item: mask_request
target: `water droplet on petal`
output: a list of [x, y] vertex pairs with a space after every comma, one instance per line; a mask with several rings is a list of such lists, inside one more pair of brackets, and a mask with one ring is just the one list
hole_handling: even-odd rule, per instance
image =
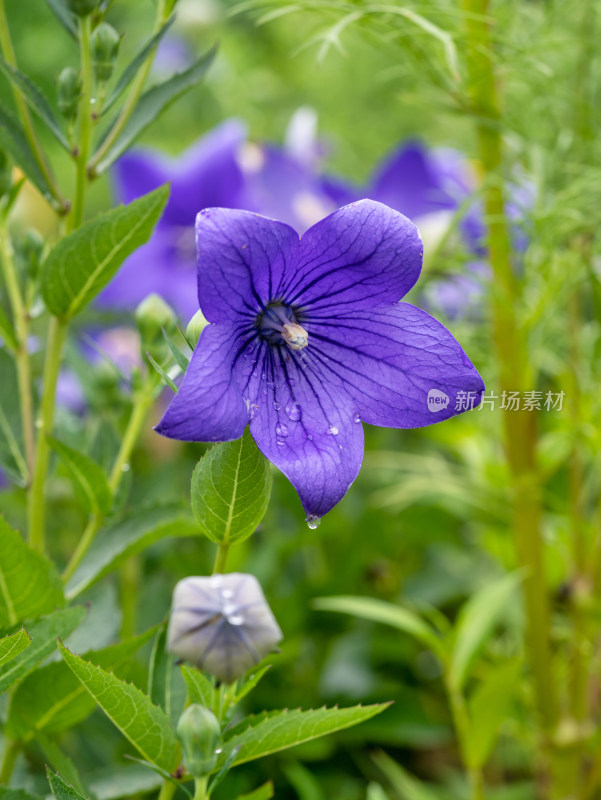
[[275, 401], [273, 403], [273, 408], [277, 411], [281, 409], [280, 403], [279, 403]]
[[224, 599], [228, 599], [232, 597], [234, 592], [230, 589], [222, 589], [221, 591], [221, 595]]
[[311, 515], [311, 514], [306, 517], [306, 522], [308, 527], [312, 530], [314, 530], [318, 528], [321, 522], [321, 518], [316, 515]]
[[330, 425], [328, 430], [327, 433], [335, 436], [339, 434], [339, 431], [337, 427], [333, 425]]
[[295, 402], [291, 402], [286, 405], [286, 412], [289, 418], [293, 421], [299, 421], [302, 416], [302, 411], [301, 406]]
[[228, 621], [231, 625], [235, 626], [239, 626], [244, 624], [245, 623], [245, 619], [243, 615], [237, 614], [239, 615], [234, 615], [228, 616]]
[[288, 428], [285, 423], [278, 423], [276, 426], [276, 434], [277, 436], [286, 437], [290, 434]]
[[361, 422], [361, 418], [359, 414], [357, 413], [356, 413], [353, 418], [353, 419], [355, 423], [359, 423]]
[[282, 439], [278, 438], [277, 440], [276, 438], [276, 445], [280, 447], [282, 447], [286, 444], [285, 443], [284, 439]]

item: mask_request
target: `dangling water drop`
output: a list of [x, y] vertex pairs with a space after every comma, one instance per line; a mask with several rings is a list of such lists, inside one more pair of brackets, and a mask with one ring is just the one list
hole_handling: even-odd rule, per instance
[[276, 426], [276, 434], [277, 436], [286, 437], [289, 435], [289, 431], [285, 423], [278, 423]]
[[361, 418], [359, 414], [357, 413], [356, 413], [353, 418], [353, 420], [355, 423], [359, 423], [361, 422]]
[[273, 402], [273, 407], [276, 411], [280, 410], [281, 406], [279, 405], [281, 404], [276, 401]]
[[301, 406], [295, 402], [291, 402], [286, 405], [286, 412], [289, 418], [293, 421], [299, 421], [302, 415], [302, 411]]
[[311, 514], [306, 517], [306, 522], [308, 527], [312, 530], [314, 530], [318, 528], [321, 522], [321, 518], [316, 515], [311, 515]]
[[330, 425], [328, 430], [327, 433], [335, 436], [338, 435], [339, 431], [337, 427], [333, 425]]

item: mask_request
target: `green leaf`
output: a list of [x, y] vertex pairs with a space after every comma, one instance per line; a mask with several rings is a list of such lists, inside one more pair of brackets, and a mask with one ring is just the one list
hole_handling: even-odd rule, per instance
[[62, 443], [53, 437], [47, 436], [48, 440], [53, 450], [57, 453], [68, 468], [81, 488], [86, 501], [88, 511], [104, 517], [110, 510], [112, 502], [112, 497], [107, 478], [102, 468], [88, 456]]
[[49, 6], [59, 21], [67, 31], [74, 39], [78, 40], [78, 31], [72, 15], [65, 4], [63, 0], [46, 0]]
[[0, 800], [41, 800], [40, 796], [35, 796], [30, 794], [22, 789], [7, 789], [0, 786]]
[[46, 258], [41, 268], [40, 287], [45, 304], [51, 313], [62, 318], [69, 318], [81, 311], [111, 280], [126, 257], [149, 239], [166, 203], [169, 192], [169, 186], [163, 186], [125, 206], [121, 206], [99, 215], [58, 242]]
[[11, 529], [0, 516], [0, 627], [12, 626], [21, 621], [49, 612], [65, 604], [60, 578], [54, 565], [44, 556], [27, 545], [18, 532]]
[[271, 800], [274, 796], [274, 790], [272, 781], [269, 781], [251, 792], [243, 795], [238, 796], [237, 800]]
[[96, 778], [92, 777], [89, 781], [90, 789], [99, 800], [116, 800], [116, 798], [125, 798], [130, 799], [142, 795], [146, 795], [160, 788], [163, 783], [162, 777], [146, 766], [141, 767], [137, 765], [123, 767], [113, 764], [110, 771], [105, 770], [99, 771]]
[[167, 716], [163, 710], [153, 704], [147, 696], [132, 684], [128, 684], [100, 668], [69, 652], [60, 642], [59, 646], [66, 663], [109, 718], [145, 759], [168, 771], [174, 770], [178, 757], [178, 745], [175, 733]]
[[148, 682], [148, 694], [152, 702], [163, 709], [167, 715], [171, 716], [171, 684], [173, 657], [166, 649], [167, 641], [167, 626], [163, 625], [157, 633], [151, 655]]
[[[85, 719], [92, 713], [96, 706], [95, 702], [63, 660], [43, 666], [27, 677], [18, 687], [12, 697], [8, 715], [7, 731], [12, 738], [19, 740], [28, 740], [43, 733], [52, 733], [72, 727]], [[149, 641], [155, 631], [154, 627], [143, 634], [112, 646], [85, 654], [85, 660], [105, 669], [114, 670], [127, 662], [132, 654]]]
[[294, 746], [358, 724], [380, 713], [391, 704], [386, 703], [376, 705], [351, 707], [342, 709], [336, 708], [323, 708], [311, 710], [285, 710], [270, 712], [267, 716], [249, 717], [230, 731], [230, 736], [226, 735], [222, 753], [217, 763], [216, 770], [221, 767], [233, 749], [240, 748], [233, 765], [244, 763]]
[[516, 589], [523, 578], [518, 572], [504, 576], [481, 589], [469, 598], [460, 611], [454, 631], [454, 642], [449, 673], [449, 681], [454, 687], [461, 688], [468, 676], [470, 667], [498, 623], [506, 613], [508, 604], [515, 595]]
[[31, 639], [31, 645], [11, 661], [0, 668], [0, 693], [4, 691], [15, 682], [24, 678], [55, 650], [58, 637], [66, 637], [81, 623], [87, 613], [85, 607], [74, 607], [61, 610], [28, 624], [27, 629]]
[[373, 598], [354, 596], [336, 596], [320, 598], [313, 601], [313, 605], [317, 610], [340, 612], [388, 625], [408, 634], [430, 649], [439, 657], [444, 658], [443, 642], [433, 627], [414, 612], [391, 603]]
[[0, 105], [0, 148], [5, 150], [15, 164], [20, 168], [27, 178], [53, 206], [57, 205], [53, 192], [40, 167], [23, 128], [18, 120], [6, 109]]
[[436, 787], [423, 783], [409, 773], [399, 764], [392, 759], [385, 753], [381, 751], [372, 756], [374, 761], [384, 774], [401, 800], [440, 800], [440, 793]]
[[18, 348], [18, 344], [13, 325], [3, 308], [0, 305], [0, 336], [3, 340], [5, 346], [14, 353]]
[[22, 628], [15, 633], [0, 639], [0, 667], [13, 659], [31, 645], [31, 638], [25, 629]]
[[146, 352], [146, 356], [149, 362], [153, 368], [161, 378], [165, 384], [167, 386], [176, 394], [178, 390], [178, 387], [163, 368], [156, 360], [151, 354], [150, 352]]
[[[168, 106], [184, 93], [198, 84], [205, 74], [214, 59], [217, 47], [213, 47], [188, 69], [171, 77], [166, 81], [149, 89], [139, 100], [132, 114], [114, 143], [97, 166], [95, 172], [99, 174], [105, 171]], [[116, 119], [108, 127], [107, 132], [113, 129]]]
[[200, 532], [196, 522], [179, 507], [168, 506], [143, 510], [127, 518], [99, 531], [86, 555], [66, 586], [67, 597], [71, 598], [79, 594], [116, 567], [128, 557], [137, 553], [160, 539], [168, 537], [179, 537], [198, 536]]
[[47, 776], [50, 787], [55, 800], [86, 800], [86, 798], [63, 780], [58, 773], [53, 773], [47, 766]]
[[519, 679], [521, 664], [517, 661], [512, 661], [495, 668], [475, 690], [468, 701], [468, 709], [470, 720], [469, 733], [467, 741], [467, 754], [470, 765], [475, 768], [482, 768], [487, 761], [498, 738], [501, 725], [507, 718]]
[[271, 668], [272, 664], [268, 664], [255, 671], [251, 671], [245, 681], [239, 687], [234, 700], [234, 704], [238, 702], [253, 690], [264, 676]]
[[28, 76], [15, 67], [9, 64], [0, 57], [0, 69], [19, 92], [32, 109], [46, 125], [66, 151], [71, 153], [71, 148], [58, 122], [54, 113], [42, 91]]
[[248, 538], [255, 530], [267, 510], [272, 482], [272, 477], [268, 462], [260, 452], [247, 429], [240, 439], [215, 445], [199, 461], [193, 473], [191, 491], [192, 509], [205, 535], [214, 542], [230, 544]]
[[51, 765], [55, 771], [59, 772], [64, 778], [68, 782], [78, 791], [85, 796], [86, 790], [75, 766], [72, 760], [59, 748], [57, 744], [42, 733], [37, 733], [36, 740], [42, 750], [47, 764]]
[[209, 678], [199, 671], [186, 665], [181, 665], [180, 668], [186, 684], [188, 692], [188, 697], [190, 704], [199, 704], [208, 708], [212, 708], [213, 696], [213, 685]]
[[28, 478], [28, 470], [24, 454], [21, 411], [20, 406], [17, 373], [14, 361], [5, 350], [0, 349], [0, 374], [2, 378], [0, 382], [0, 466], [20, 485], [26, 485]]
[[175, 16], [172, 16], [160, 29], [140, 50], [124, 70], [103, 107], [101, 116], [105, 115], [124, 92], [127, 87], [139, 72], [141, 67], [151, 54], [175, 20]]

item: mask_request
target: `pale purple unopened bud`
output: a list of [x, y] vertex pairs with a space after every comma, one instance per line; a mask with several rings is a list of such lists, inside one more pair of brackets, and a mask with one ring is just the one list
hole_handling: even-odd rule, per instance
[[168, 647], [169, 651], [226, 683], [231, 683], [260, 661], [273, 650], [282, 637], [282, 633], [266, 601], [259, 583], [254, 576], [240, 573], [231, 573], [207, 577], [188, 577], [177, 584], [174, 591], [173, 604], [168, 632]]

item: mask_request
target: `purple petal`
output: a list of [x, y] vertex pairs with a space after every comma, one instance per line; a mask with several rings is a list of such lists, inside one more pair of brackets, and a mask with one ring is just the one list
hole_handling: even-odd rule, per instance
[[359, 472], [363, 455], [363, 427], [354, 420], [354, 404], [336, 376], [328, 374], [319, 360], [297, 354], [293, 356], [284, 349], [275, 349], [263, 346], [262, 360], [258, 365], [249, 387], [252, 405], [251, 434], [264, 455], [284, 473], [296, 489], [306, 512], [311, 517], [321, 517], [342, 499]]
[[309, 333], [311, 356], [322, 360], [345, 386], [354, 399], [353, 410], [366, 422], [374, 425], [397, 428], [421, 427], [441, 421], [479, 404], [484, 387], [483, 381], [458, 343], [446, 328], [423, 311], [407, 303], [398, 303], [393, 306], [345, 315], [336, 314], [336, 319], [309, 315], [306, 326]]
[[200, 441], [204, 442], [235, 440], [242, 436], [249, 419], [249, 413], [237, 380], [237, 364], [239, 356], [240, 339], [230, 325], [212, 325], [206, 327], [200, 338], [181, 386], [155, 430], [162, 435], [185, 441]]
[[198, 265], [198, 295], [200, 307], [207, 319], [212, 322], [222, 322], [239, 319], [242, 314], [252, 321], [260, 312], [263, 306], [276, 298], [284, 274], [290, 273], [299, 249], [299, 236], [293, 229], [286, 225], [250, 212], [216, 208], [209, 208], [197, 215], [196, 234]]
[[294, 265], [293, 271], [286, 273], [282, 287], [285, 303], [317, 311], [335, 308], [335, 314], [374, 307], [401, 299], [415, 283], [420, 273], [423, 249], [417, 228], [403, 215], [379, 203], [369, 200], [361, 200], [335, 212], [314, 226], [302, 237], [300, 258]]
[[172, 168], [170, 160], [158, 152], [147, 149], [131, 150], [117, 161], [112, 172], [116, 195], [119, 202], [127, 204], [162, 185], [170, 180]]

